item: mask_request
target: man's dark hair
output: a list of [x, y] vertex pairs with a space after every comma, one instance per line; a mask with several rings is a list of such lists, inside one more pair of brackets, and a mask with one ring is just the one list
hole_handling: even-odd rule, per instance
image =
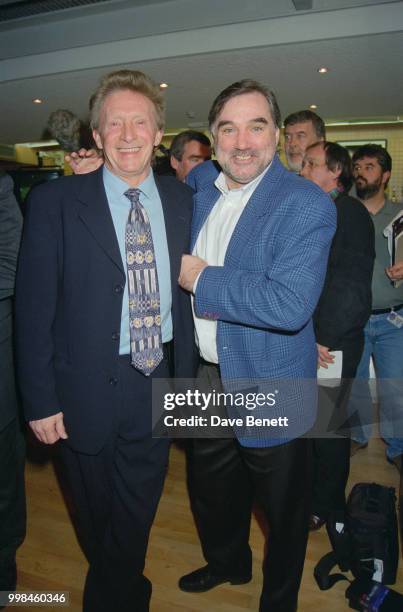
[[311, 110], [302, 110], [289, 114], [284, 121], [284, 127], [285, 127], [299, 123], [312, 122], [315, 132], [318, 138], [324, 140], [326, 137], [326, 131], [324, 122], [322, 118]]
[[180, 133], [176, 135], [172, 141], [170, 148], [170, 155], [174, 156], [178, 161], [182, 161], [185, 145], [189, 142], [196, 141], [205, 146], [211, 147], [211, 143], [208, 137], [203, 133], [198, 131], [188, 130]]
[[352, 160], [353, 164], [358, 161], [366, 157], [372, 158], [376, 158], [378, 162], [381, 167], [383, 172], [391, 172], [392, 168], [392, 159], [390, 155], [385, 148], [380, 145], [374, 144], [366, 144], [360, 147], [353, 153]]
[[342, 170], [337, 180], [343, 188], [344, 192], [348, 192], [353, 184], [352, 168], [352, 164], [350, 156], [347, 149], [336, 143], [325, 141], [325, 142], [316, 144], [322, 144], [325, 152], [326, 165], [330, 171]]
[[257, 81], [249, 79], [245, 79], [232, 84], [222, 91], [216, 98], [213, 103], [209, 113], [208, 119], [210, 130], [212, 130], [212, 127], [225, 104], [231, 99], [242, 94], [253, 93], [261, 93], [266, 99], [270, 108], [270, 112], [274, 125], [279, 128], [281, 127], [281, 116], [279, 107], [274, 93], [265, 86]]

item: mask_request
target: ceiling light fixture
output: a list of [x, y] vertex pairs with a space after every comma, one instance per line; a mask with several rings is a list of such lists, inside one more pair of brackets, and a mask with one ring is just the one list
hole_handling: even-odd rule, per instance
[[321, 67], [317, 70], [319, 74], [324, 74], [330, 71], [329, 70], [329, 69], [325, 67]]
[[36, 98], [31, 101], [35, 104], [40, 104], [44, 101], [43, 100], [39, 98]]
[[317, 109], [317, 105], [315, 104], [311, 104], [310, 107], [310, 109], [314, 110]]
[[333, 121], [325, 122], [326, 127], [351, 126], [353, 127], [359, 125], [373, 125], [402, 124], [403, 120], [398, 118], [394, 119], [388, 119], [382, 120], [384, 119], [365, 120], [359, 121], [361, 120], [339, 121]]
[[162, 89], [164, 89], [168, 87], [168, 84], [164, 82], [162, 83], [160, 83], [159, 87]]

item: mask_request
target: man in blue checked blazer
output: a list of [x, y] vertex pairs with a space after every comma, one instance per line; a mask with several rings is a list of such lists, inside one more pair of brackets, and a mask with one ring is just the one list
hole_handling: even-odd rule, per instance
[[274, 406], [257, 405], [254, 415], [287, 419], [289, 427], [240, 429], [232, 439], [194, 439], [191, 457], [190, 478], [192, 501], [207, 566], [180, 578], [180, 589], [190, 592], [206, 591], [223, 582], [240, 584], [251, 579], [251, 552], [248, 542], [252, 501], [257, 498], [267, 519], [270, 533], [268, 550], [263, 567], [264, 580], [259, 610], [263, 612], [295, 612], [304, 562], [310, 510], [311, 473], [311, 441], [302, 437], [314, 423], [316, 412], [316, 394], [315, 387], [317, 355], [311, 318], [322, 289], [330, 243], [336, 227], [336, 211], [329, 197], [316, 186], [285, 170], [276, 154], [280, 124], [280, 114], [274, 94], [255, 81], [245, 80], [229, 86], [214, 101], [209, 117], [217, 159], [223, 171], [213, 179], [211, 163], [207, 167], [209, 180], [199, 182], [200, 188], [196, 195], [192, 232], [191, 255], [184, 256], [179, 283], [193, 294], [196, 335], [202, 361], [198, 376], [217, 390], [249, 389], [256, 392], [275, 388], [278, 394]]

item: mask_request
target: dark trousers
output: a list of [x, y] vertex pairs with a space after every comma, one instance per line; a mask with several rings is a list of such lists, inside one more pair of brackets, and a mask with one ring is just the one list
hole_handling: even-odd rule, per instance
[[298, 594], [305, 558], [311, 502], [311, 489], [312, 483], [311, 464], [312, 456], [310, 439], [299, 439], [279, 446], [264, 448], [244, 448], [234, 439], [194, 439], [191, 450], [189, 471], [192, 505], [198, 527], [204, 555], [213, 572], [219, 575], [246, 575], [251, 572], [251, 551], [248, 543], [252, 504], [255, 498], [267, 519], [269, 531], [268, 546], [263, 565], [263, 588], [260, 603], [260, 612], [294, 612], [297, 607]]
[[14, 419], [0, 431], [0, 590], [6, 590], [12, 587], [11, 581], [15, 570], [15, 558], [17, 549], [23, 541], [25, 536], [26, 526], [25, 491], [24, 482], [25, 441], [18, 419]]
[[[65, 468], [72, 495], [79, 536], [90, 565], [84, 591], [84, 612], [103, 612], [114, 610], [121, 612], [148, 612], [151, 593], [151, 583], [143, 574], [149, 534], [161, 494], [168, 463], [169, 441], [162, 439], [152, 439], [151, 434], [151, 377], [147, 378], [133, 369], [127, 357], [120, 359], [119, 381], [120, 395], [120, 404], [117, 409], [117, 427], [104, 447], [97, 455], [88, 455], [74, 451], [65, 443], [60, 444], [61, 458]], [[168, 365], [164, 360], [152, 376], [168, 376]]]
[[9, 590], [13, 588], [16, 578], [15, 558], [17, 549], [24, 540], [26, 528], [25, 489], [24, 482], [25, 444], [19, 412], [19, 402], [17, 396], [14, 371], [13, 338], [12, 321], [12, 298], [0, 299], [0, 590]]
[[314, 440], [314, 481], [312, 513], [326, 520], [331, 516], [335, 520], [343, 523], [346, 503], [345, 490], [349, 476], [350, 462], [350, 439], [348, 423], [348, 411], [347, 407], [352, 384], [362, 354], [364, 339], [360, 335], [356, 340], [346, 345], [343, 351], [343, 357], [342, 378], [340, 386], [336, 388], [319, 388], [319, 412], [321, 408], [321, 403], [331, 401], [333, 405], [333, 423], [335, 429], [340, 429], [339, 435], [332, 437], [319, 437]]

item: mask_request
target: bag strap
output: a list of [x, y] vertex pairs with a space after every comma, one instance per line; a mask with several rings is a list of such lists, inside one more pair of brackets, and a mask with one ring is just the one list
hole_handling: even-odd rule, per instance
[[315, 567], [314, 572], [314, 576], [320, 590], [327, 590], [333, 587], [334, 584], [343, 580], [351, 581], [342, 573], [329, 574], [338, 563], [337, 555], [332, 551], [331, 551], [322, 557]]

